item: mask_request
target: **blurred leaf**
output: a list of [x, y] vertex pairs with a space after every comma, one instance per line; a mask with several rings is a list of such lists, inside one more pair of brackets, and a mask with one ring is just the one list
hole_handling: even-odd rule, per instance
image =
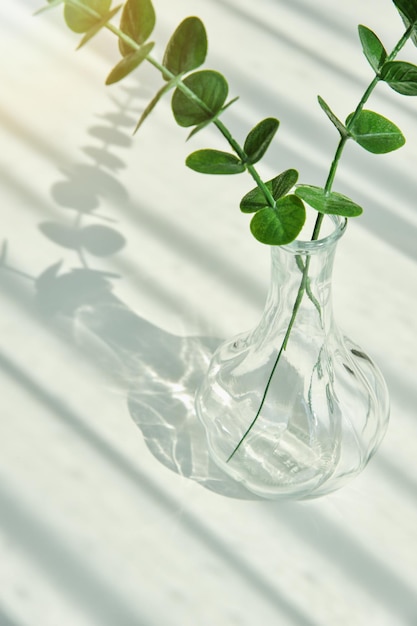
[[189, 155], [186, 160], [186, 165], [195, 171], [207, 174], [235, 174], [245, 171], [245, 165], [233, 154], [211, 149], [204, 149], [195, 152]]
[[295, 194], [315, 209], [321, 213], [338, 215], [349, 218], [359, 216], [363, 211], [361, 207], [355, 203], [349, 198], [339, 193], [335, 192], [326, 193], [325, 189], [319, 187], [307, 185], [300, 185], [295, 189]]
[[91, 28], [86, 32], [84, 36], [81, 40], [77, 48], [79, 49], [95, 36], [120, 9], [123, 5], [118, 5], [107, 14]]
[[109, 227], [101, 225], [90, 225], [81, 229], [80, 234], [80, 243], [87, 251], [95, 256], [100, 257], [109, 256], [116, 253], [122, 249], [126, 242], [124, 237], [117, 231]]
[[150, 42], [145, 44], [138, 50], [122, 58], [122, 60], [112, 69], [104, 84], [109, 85], [119, 81], [136, 69], [145, 59], [154, 46], [154, 42]]
[[[156, 20], [155, 12], [151, 0], [127, 0], [124, 6], [121, 18], [120, 29], [134, 41], [139, 45], [143, 44], [150, 36], [154, 28]], [[119, 48], [122, 55], [125, 56], [132, 54], [133, 47], [121, 39], [119, 39]]]
[[48, 4], [35, 11], [33, 15], [38, 15], [44, 12], [54, 8], [59, 5], [63, 3], [65, 0], [47, 0]]
[[321, 107], [331, 121], [337, 129], [342, 137], [347, 135], [347, 130], [344, 125], [336, 116], [331, 110], [325, 101], [318, 95], [318, 101]]
[[204, 25], [198, 17], [188, 17], [179, 25], [169, 41], [166, 48], [163, 59], [163, 65], [175, 76], [195, 69], [204, 63], [207, 52], [207, 37]]
[[83, 0], [84, 5], [99, 15], [98, 17], [92, 15], [82, 9], [66, 4], [64, 8], [64, 16], [67, 26], [73, 31], [77, 33], [85, 33], [93, 27], [109, 12], [111, 4], [111, 0]]
[[[412, 24], [416, 25], [417, 21], [417, 0], [393, 0], [393, 1], [401, 16], [403, 21], [407, 28]], [[417, 45], [417, 29], [415, 26], [412, 32], [411, 38], [415, 45]]]
[[250, 226], [251, 231], [255, 238], [262, 243], [270, 245], [281, 245], [288, 244], [296, 238], [304, 225], [306, 215], [304, 206], [302, 201], [294, 195], [289, 195], [279, 199], [275, 208], [269, 207], [265, 207], [256, 212], [251, 221]]
[[386, 62], [381, 71], [381, 79], [388, 83], [391, 88], [401, 94], [409, 96], [413, 96], [417, 95], [417, 66], [410, 63], [399, 61]]
[[244, 150], [247, 156], [247, 162], [253, 164], [260, 160], [267, 150], [279, 126], [279, 121], [274, 118], [266, 118], [257, 124], [249, 133], [244, 144]]
[[183, 82], [197, 97], [200, 100], [204, 103], [203, 106], [190, 96], [185, 94], [178, 86], [173, 95], [172, 102], [172, 109], [176, 122], [181, 126], [186, 127], [202, 123], [215, 116], [221, 109], [227, 97], [228, 91], [228, 85], [226, 80], [222, 74], [212, 70], [201, 70], [186, 77]]
[[[349, 133], [354, 140], [365, 149], [372, 153], [379, 154], [387, 153], [401, 147], [405, 143], [405, 139], [398, 127], [389, 120], [382, 116], [374, 112], [366, 110], [362, 110], [355, 118], [353, 113], [349, 115], [346, 121]], [[354, 119], [353, 123], [350, 122]]]
[[134, 130], [134, 135], [155, 107], [164, 94], [174, 87], [176, 83], [176, 79], [174, 79], [164, 85], [156, 94], [146, 107], [143, 112]]
[[358, 31], [364, 54], [374, 71], [377, 74], [387, 58], [387, 54], [383, 45], [375, 33], [367, 27], [363, 25], [358, 25]]
[[[272, 196], [276, 200], [286, 195], [296, 183], [298, 178], [298, 172], [292, 168], [283, 172], [269, 181], [265, 183]], [[267, 206], [267, 201], [262, 191], [259, 187], [255, 187], [243, 197], [240, 203], [240, 208], [243, 213], [253, 213]]]

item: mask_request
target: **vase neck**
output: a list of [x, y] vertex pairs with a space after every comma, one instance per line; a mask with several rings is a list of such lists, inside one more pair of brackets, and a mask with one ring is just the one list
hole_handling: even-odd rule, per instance
[[300, 299], [299, 307], [296, 320], [297, 325], [309, 323], [324, 328], [331, 324], [333, 319], [331, 294], [332, 290], [332, 273], [335, 254], [339, 237], [331, 236], [321, 240], [306, 242], [295, 242], [288, 246], [274, 246], [271, 250], [271, 280], [266, 304], [264, 317], [267, 316], [270, 324], [273, 319], [274, 325], [285, 326], [290, 320], [296, 301]]

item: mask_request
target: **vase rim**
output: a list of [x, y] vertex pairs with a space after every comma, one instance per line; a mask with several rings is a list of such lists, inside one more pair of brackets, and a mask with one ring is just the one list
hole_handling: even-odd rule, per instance
[[314, 240], [306, 240], [296, 239], [290, 243], [279, 247], [281, 247], [293, 253], [309, 253], [317, 251], [321, 249], [326, 248], [335, 243], [341, 238], [345, 231], [348, 222], [347, 218], [336, 215], [326, 215], [325, 217], [329, 218], [333, 225], [333, 230], [328, 234], [321, 238]]

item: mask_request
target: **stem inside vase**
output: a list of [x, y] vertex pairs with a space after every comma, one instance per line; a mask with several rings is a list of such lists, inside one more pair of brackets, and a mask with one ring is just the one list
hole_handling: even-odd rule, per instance
[[[305, 294], [309, 297], [321, 317], [321, 309], [320, 305], [309, 288], [309, 272], [311, 257], [308, 253], [304, 264], [301, 255], [296, 255], [296, 259], [297, 265], [302, 274], [300, 284], [292, 310], [292, 312], [284, 338], [278, 350], [276, 358], [265, 386], [263, 394], [257, 411], [253, 419], [236, 446], [225, 462], [230, 462], [245, 440], [251, 431], [258, 419], [264, 406], [270, 386], [282, 355], [286, 349], [297, 314]], [[319, 236], [325, 215], [319, 212], [316, 220], [312, 236], [310, 240], [305, 242], [297, 240], [290, 245], [291, 248], [298, 247], [306, 252], [313, 242], [319, 242]], [[343, 220], [337, 216], [331, 216], [333, 224], [333, 233], [328, 236], [324, 241], [329, 237], [334, 237], [339, 238], [346, 228], [347, 220]]]

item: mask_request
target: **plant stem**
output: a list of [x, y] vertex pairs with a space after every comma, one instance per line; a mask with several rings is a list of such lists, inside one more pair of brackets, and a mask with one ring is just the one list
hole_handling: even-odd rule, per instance
[[[214, 123], [233, 149], [244, 163], [247, 159], [247, 155], [225, 126], [220, 120], [216, 119]], [[274, 208], [276, 203], [272, 195], [260, 176], [256, 169], [253, 165], [246, 164], [246, 169], [252, 177], [257, 185], [262, 191], [269, 205]]]
[[287, 343], [303, 297], [308, 277], [308, 272], [310, 257], [309, 257], [304, 268], [301, 284], [298, 291], [297, 296], [289, 323], [282, 343], [266, 384], [260, 404], [256, 414], [251, 423], [230, 455], [227, 459], [226, 464], [230, 461], [238, 450], [255, 424], [260, 414], [265, 402], [269, 389], [271, 383], [283, 351], [286, 349]]

